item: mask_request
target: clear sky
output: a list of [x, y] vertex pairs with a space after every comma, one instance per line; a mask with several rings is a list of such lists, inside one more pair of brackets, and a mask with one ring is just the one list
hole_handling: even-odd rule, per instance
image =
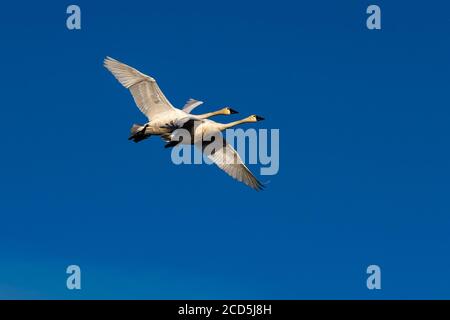
[[[212, 1], [126, 1], [76, 1], [82, 12], [82, 30], [69, 32], [66, 27], [66, 2], [3, 3], [0, 13], [1, 60], [0, 255], [0, 298], [181, 298], [286, 298], [450, 298], [450, 187], [449, 119], [450, 22], [448, 1]], [[254, 128], [280, 128], [280, 172], [261, 181], [271, 180], [266, 190], [258, 193], [228, 177], [213, 166], [175, 166], [158, 137], [136, 144], [127, 140], [130, 124], [145, 122], [130, 95], [101, 64], [107, 54], [154, 76], [170, 101], [180, 108], [189, 97], [204, 100], [202, 112], [228, 105], [241, 112], [237, 117], [256, 113], [267, 118]], [[366, 267], [372, 263], [382, 267], [382, 290], [370, 292], [366, 287]], [[66, 266], [77, 263], [82, 269], [82, 291], [66, 290]], [[367, 5], [378, 4], [382, 12], [382, 30], [371, 31], [366, 28]], [[259, 165], [250, 168], [258, 173]]]

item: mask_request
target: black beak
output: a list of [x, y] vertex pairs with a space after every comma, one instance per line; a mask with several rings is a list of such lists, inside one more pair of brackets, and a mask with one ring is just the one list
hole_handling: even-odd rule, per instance
[[231, 108], [228, 108], [230, 112], [230, 114], [235, 114], [239, 113], [239, 112]]
[[266, 119], [262, 117], [257, 115], [255, 116], [257, 121], [261, 121]]

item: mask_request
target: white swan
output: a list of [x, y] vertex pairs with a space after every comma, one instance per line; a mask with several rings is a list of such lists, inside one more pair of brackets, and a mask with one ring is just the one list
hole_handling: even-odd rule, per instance
[[198, 115], [191, 115], [189, 113], [204, 102], [192, 99], [188, 100], [182, 110], [174, 107], [168, 100], [160, 89], [155, 79], [142, 73], [135, 69], [110, 57], [104, 58], [104, 65], [115, 77], [123, 86], [130, 90], [136, 104], [141, 111], [146, 115], [149, 120], [145, 125], [140, 125], [134, 124], [131, 129], [131, 135], [129, 139], [137, 142], [147, 138], [152, 135], [157, 135], [168, 132], [166, 129], [161, 129], [161, 127], [172, 121], [184, 118], [188, 116], [204, 119], [217, 115], [227, 115], [236, 113], [238, 112], [228, 107], [223, 108], [217, 111]]
[[[236, 150], [223, 138], [221, 132], [227, 129], [240, 124], [265, 120], [261, 117], [256, 115], [252, 115], [246, 118], [225, 124], [206, 119], [186, 118], [173, 122], [167, 126], [170, 132], [162, 135], [162, 138], [168, 142], [165, 146], [166, 148], [175, 146], [178, 144], [195, 144], [196, 147], [200, 148], [203, 153], [221, 169], [234, 178], [244, 183], [257, 191], [261, 190], [264, 186], [251, 172], [243, 162]], [[187, 131], [179, 131], [180, 128]]]

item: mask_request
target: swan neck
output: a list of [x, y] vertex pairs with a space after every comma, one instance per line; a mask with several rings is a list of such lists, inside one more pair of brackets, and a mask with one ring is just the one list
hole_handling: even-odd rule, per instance
[[246, 118], [244, 119], [232, 122], [226, 124], [222, 124], [221, 129], [222, 132], [224, 130], [230, 128], [243, 123], [249, 122], [250, 121]]

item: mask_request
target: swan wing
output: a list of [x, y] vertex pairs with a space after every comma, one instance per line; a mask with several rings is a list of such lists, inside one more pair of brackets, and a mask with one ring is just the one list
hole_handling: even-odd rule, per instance
[[142, 73], [135, 69], [112, 58], [108, 57], [104, 61], [104, 65], [124, 87], [130, 90], [136, 104], [143, 114], [147, 116], [149, 119], [160, 113], [170, 111], [176, 110], [164, 95], [157, 83], [155, 79]]
[[[224, 139], [219, 131], [216, 135], [215, 133], [213, 142], [204, 141], [202, 146], [203, 152], [207, 154], [208, 158], [229, 175], [235, 179], [258, 191], [262, 190], [264, 186], [252, 173], [243, 162], [236, 150]], [[207, 147], [211, 145], [211, 148]]]
[[182, 110], [187, 113], [191, 113], [193, 109], [194, 109], [200, 105], [203, 104], [203, 101], [200, 101], [190, 98], [186, 103], [183, 108]]

